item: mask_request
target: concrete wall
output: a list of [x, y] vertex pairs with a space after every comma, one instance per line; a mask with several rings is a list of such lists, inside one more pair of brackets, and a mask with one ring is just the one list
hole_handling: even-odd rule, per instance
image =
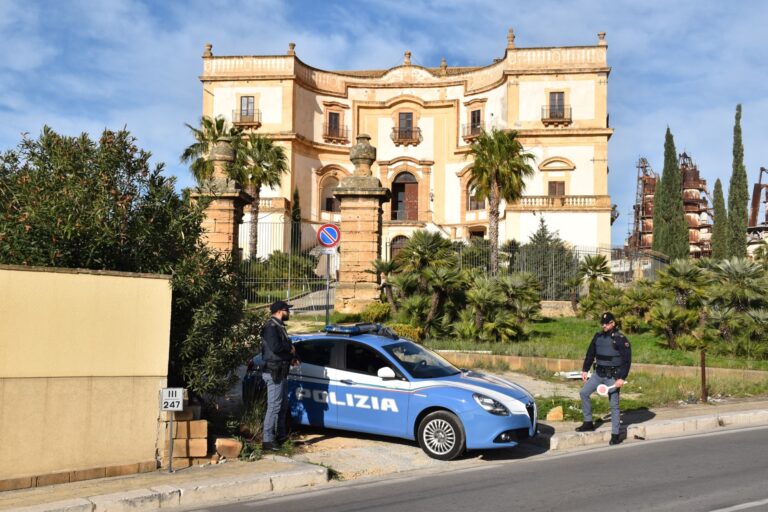
[[28, 476], [58, 474], [69, 475], [88, 470], [103, 471], [105, 467], [146, 463], [154, 460], [158, 428], [159, 391], [166, 383], [170, 333], [171, 289], [168, 277], [140, 274], [0, 266], [0, 429], [0, 480]]

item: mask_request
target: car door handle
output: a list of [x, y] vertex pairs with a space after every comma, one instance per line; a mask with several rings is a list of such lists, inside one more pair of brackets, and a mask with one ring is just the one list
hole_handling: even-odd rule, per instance
[[349, 379], [344, 379], [339, 382], [349, 385], [353, 385], [354, 383], [354, 381]]

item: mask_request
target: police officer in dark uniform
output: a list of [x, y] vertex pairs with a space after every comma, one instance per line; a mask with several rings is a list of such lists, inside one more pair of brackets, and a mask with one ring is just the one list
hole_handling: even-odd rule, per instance
[[288, 393], [287, 378], [291, 365], [297, 365], [298, 361], [295, 356], [295, 350], [288, 336], [284, 322], [289, 319], [291, 305], [283, 301], [277, 301], [270, 306], [271, 317], [265, 324], [261, 331], [262, 345], [262, 356], [264, 363], [262, 377], [266, 384], [267, 390], [267, 409], [264, 415], [263, 430], [263, 451], [277, 451], [287, 439], [287, 425]]
[[[607, 312], [601, 315], [600, 321], [602, 330], [594, 335], [587, 351], [582, 370], [582, 379], [585, 383], [580, 392], [584, 422], [576, 430], [582, 432], [595, 430], [595, 426], [592, 417], [592, 409], [590, 397], [597, 389], [599, 385], [604, 384], [610, 388], [608, 395], [611, 412], [611, 436], [610, 445], [620, 444], [620, 409], [619, 405], [620, 389], [624, 384], [629, 372], [631, 364], [631, 349], [629, 340], [616, 328], [615, 318], [612, 313]], [[588, 373], [596, 359], [595, 370], [588, 379]]]

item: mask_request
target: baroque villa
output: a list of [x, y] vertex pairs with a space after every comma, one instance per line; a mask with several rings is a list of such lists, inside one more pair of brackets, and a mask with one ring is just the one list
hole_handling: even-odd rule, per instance
[[[355, 71], [329, 71], [312, 68], [297, 57], [294, 43], [285, 55], [253, 56], [214, 56], [208, 44], [203, 57], [203, 116], [223, 116], [236, 126], [268, 136], [286, 148], [290, 169], [279, 187], [261, 190], [259, 221], [259, 256], [287, 246], [288, 234], [272, 229], [289, 218], [294, 189], [298, 189], [302, 216], [308, 225], [339, 221], [339, 203], [332, 193], [341, 179], [354, 171], [348, 153], [358, 134], [367, 133], [379, 153], [372, 172], [393, 195], [383, 208], [382, 257], [387, 258], [417, 229], [437, 230], [454, 241], [487, 234], [488, 222], [484, 201], [472, 193], [470, 144], [486, 128], [516, 130], [524, 147], [535, 155], [535, 174], [526, 184], [525, 196], [515, 204], [503, 204], [499, 230], [500, 241], [514, 239], [525, 243], [542, 219], [572, 246], [610, 247], [611, 203], [608, 193], [607, 145], [612, 132], [608, 122], [607, 102], [608, 68], [606, 34], [600, 33], [594, 46], [518, 48], [510, 28], [504, 54], [485, 67], [450, 67], [444, 59], [438, 67], [427, 68], [411, 63], [411, 52], [405, 52], [403, 64], [390, 69]], [[248, 254], [249, 214], [247, 208], [240, 239], [246, 258]]]

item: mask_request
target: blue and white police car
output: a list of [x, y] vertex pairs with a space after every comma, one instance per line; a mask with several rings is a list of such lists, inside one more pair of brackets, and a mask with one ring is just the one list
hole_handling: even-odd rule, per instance
[[[290, 371], [289, 378], [289, 401], [292, 420], [300, 424], [384, 435], [416, 440], [428, 456], [442, 460], [452, 460], [467, 450], [513, 447], [520, 441], [535, 436], [537, 432], [537, 409], [532, 395], [521, 387], [507, 380], [488, 374], [458, 369], [435, 353], [409, 340], [399, 338], [392, 331], [377, 324], [327, 325], [326, 332], [292, 337], [301, 364]], [[261, 361], [258, 355], [254, 360], [257, 367]]]

